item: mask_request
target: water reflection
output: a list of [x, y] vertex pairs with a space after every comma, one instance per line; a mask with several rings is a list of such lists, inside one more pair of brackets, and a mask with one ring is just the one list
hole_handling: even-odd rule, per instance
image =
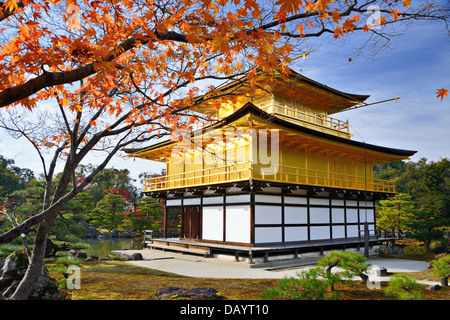
[[89, 244], [91, 246], [89, 248], [80, 250], [86, 252], [88, 256], [96, 256], [100, 258], [106, 258], [110, 252], [114, 250], [126, 250], [124, 249], [133, 250], [138, 250], [143, 248], [142, 239], [132, 239], [114, 238], [112, 239], [106, 239], [102, 240], [96, 239], [82, 239], [81, 242]]

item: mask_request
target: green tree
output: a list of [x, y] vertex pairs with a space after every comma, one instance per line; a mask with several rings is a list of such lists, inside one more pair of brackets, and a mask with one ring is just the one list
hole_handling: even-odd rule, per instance
[[341, 268], [345, 270], [340, 274], [347, 278], [351, 278], [355, 276], [359, 276], [364, 284], [369, 278], [367, 272], [371, 265], [366, 263], [367, 258], [357, 253], [350, 251], [345, 250], [341, 251], [332, 251], [326, 256], [318, 260], [318, 265], [321, 267], [326, 268], [328, 274], [331, 274], [331, 269], [335, 267]]
[[155, 229], [159, 229], [162, 225], [158, 222], [163, 216], [163, 208], [161, 204], [154, 199], [149, 197], [144, 197], [139, 200], [137, 204], [136, 212], [132, 216], [132, 224], [134, 228], [140, 230]]
[[447, 214], [450, 212], [450, 160], [446, 158], [436, 162], [428, 162], [426, 158], [422, 158], [417, 163], [411, 162], [407, 162], [405, 166], [405, 170], [400, 176], [397, 181], [398, 187], [398, 192], [406, 193], [412, 195], [412, 200], [416, 202], [418, 209], [436, 213]]
[[396, 180], [405, 170], [405, 165], [406, 165], [404, 161], [398, 161], [396, 162], [388, 163], [380, 165], [375, 165], [373, 169], [374, 177], [378, 179], [389, 180]]
[[442, 286], [447, 287], [448, 285], [448, 279], [450, 276], [450, 255], [448, 254], [443, 254], [435, 256], [437, 259], [433, 261], [432, 262], [431, 264], [434, 269], [433, 271], [435, 275], [437, 275], [441, 277], [441, 282]]
[[90, 222], [98, 226], [107, 225], [109, 231], [116, 229], [121, 225], [124, 220], [124, 216], [129, 205], [124, 196], [120, 194], [115, 194], [109, 193], [101, 200], [99, 202], [97, 206], [93, 211], [90, 216], [93, 220]]
[[[47, 241], [47, 251], [46, 256], [54, 255], [60, 250], [64, 250], [71, 247], [77, 243], [84, 234], [86, 229], [79, 223], [86, 220], [87, 205], [86, 195], [80, 193], [78, 196], [65, 203], [62, 207], [52, 227], [49, 232], [49, 237]], [[40, 212], [45, 190], [45, 181], [40, 178], [28, 183], [26, 189], [15, 191], [14, 196], [21, 201], [18, 207], [16, 216], [20, 223]], [[52, 190], [57, 185], [58, 179], [52, 180]]]
[[423, 210], [419, 210], [415, 212], [415, 213], [413, 218], [409, 221], [408, 225], [409, 231], [407, 234], [408, 237], [415, 239], [424, 243], [426, 247], [426, 252], [431, 254], [431, 245], [433, 241], [442, 239], [444, 234], [443, 230], [442, 230], [444, 226], [450, 226], [450, 218], [445, 217], [444, 215], [438, 212], [435, 212]]
[[[95, 204], [96, 204], [103, 199], [106, 193], [106, 190], [115, 189], [119, 189], [127, 191], [133, 203], [135, 202], [136, 188], [133, 184], [135, 180], [130, 177], [130, 173], [128, 169], [105, 168], [97, 174], [93, 180], [86, 189], [85, 192], [92, 196]], [[96, 168], [91, 164], [86, 165], [81, 165], [79, 169], [77, 174], [82, 178], [87, 175], [91, 174]]]
[[74, 198], [83, 206], [82, 208], [82, 212], [83, 214], [87, 214], [92, 210], [95, 208], [94, 197], [88, 193], [86, 192], [81, 192]]
[[24, 169], [14, 166], [14, 160], [5, 158], [0, 154], [0, 197], [3, 197], [17, 190], [25, 189], [26, 184], [34, 178], [34, 173], [29, 169]]
[[[381, 219], [376, 223], [388, 223], [395, 224], [395, 206], [399, 207], [399, 212], [403, 212], [397, 221], [397, 225], [403, 225], [403, 228], [409, 229], [407, 236], [418, 240], [424, 242], [427, 248], [427, 252], [431, 252], [431, 243], [436, 240], [442, 240], [443, 230], [450, 225], [450, 161], [447, 157], [437, 161], [428, 161], [425, 157], [416, 162], [393, 163], [380, 166], [375, 172], [377, 177], [387, 177], [386, 174], [391, 174], [396, 181], [397, 187], [397, 191], [402, 194], [409, 194], [415, 205], [411, 215], [407, 215], [411, 205], [408, 203], [408, 199], [389, 199], [396, 201], [391, 201], [389, 206], [394, 206], [393, 208], [384, 210], [381, 202]], [[383, 206], [388, 207], [389, 202]]]
[[414, 216], [414, 203], [411, 196], [407, 194], [400, 193], [388, 199], [380, 201], [377, 207], [377, 215], [376, 219], [378, 227], [383, 228], [395, 229], [397, 232], [400, 239], [402, 234], [408, 230], [408, 224]]

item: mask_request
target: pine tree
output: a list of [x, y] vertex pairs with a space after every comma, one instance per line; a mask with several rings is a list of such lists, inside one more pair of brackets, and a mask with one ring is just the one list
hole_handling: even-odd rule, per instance
[[398, 233], [399, 239], [404, 232], [408, 231], [408, 224], [414, 216], [414, 203], [411, 196], [407, 194], [400, 193], [386, 200], [381, 200], [377, 209], [377, 227], [382, 228], [395, 229]]

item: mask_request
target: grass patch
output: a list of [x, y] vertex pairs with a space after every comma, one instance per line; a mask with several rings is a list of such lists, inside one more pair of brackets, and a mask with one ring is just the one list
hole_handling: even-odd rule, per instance
[[[186, 277], [157, 270], [136, 266], [125, 262], [117, 261], [100, 261], [96, 262], [86, 262], [81, 264], [81, 289], [72, 291], [72, 300], [151, 300], [153, 295], [157, 289], [172, 287], [182, 287], [190, 289], [200, 287], [211, 287], [219, 291], [221, 296], [226, 299], [239, 300], [247, 299], [252, 300], [259, 299], [259, 294], [266, 289], [277, 285], [278, 280], [266, 279], [207, 279]], [[59, 274], [51, 274], [54, 278], [59, 279], [63, 276]]]
[[[148, 268], [137, 266], [121, 261], [98, 261], [81, 263], [81, 289], [71, 291], [73, 300], [150, 300], [157, 289], [172, 287], [183, 287], [189, 289], [203, 287], [211, 287], [217, 290], [225, 300], [259, 300], [262, 292], [268, 289], [275, 289], [278, 284], [278, 279], [222, 279], [194, 278], [182, 276]], [[342, 281], [336, 284], [335, 289], [341, 293], [340, 300], [393, 300], [383, 294], [388, 282], [382, 282], [381, 289], [370, 289], [363, 283], [347, 281]], [[448, 287], [437, 291], [423, 290], [423, 296], [425, 300], [450, 300], [450, 290]], [[421, 272], [407, 273], [407, 275], [419, 280], [440, 281], [430, 270]], [[61, 274], [54, 273], [50, 275], [57, 279], [63, 278]]]

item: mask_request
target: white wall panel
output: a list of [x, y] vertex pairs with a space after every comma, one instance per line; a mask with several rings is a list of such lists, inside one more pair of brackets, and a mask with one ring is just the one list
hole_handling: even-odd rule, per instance
[[354, 200], [347, 200], [346, 202], [346, 206], [356, 206], [354, 207], [358, 206], [358, 201]]
[[226, 196], [226, 203], [233, 203], [246, 202], [250, 202], [250, 196], [249, 194], [245, 194], [243, 195], [238, 195]]
[[266, 195], [256, 194], [255, 197], [255, 202], [259, 202], [274, 203], [281, 203], [281, 196], [270, 195]]
[[332, 211], [332, 223], [344, 223], [345, 221], [345, 212], [344, 208], [333, 208]]
[[329, 199], [312, 198], [310, 198], [310, 204], [313, 205], [325, 205], [329, 206]]
[[285, 223], [288, 224], [306, 224], [307, 222], [307, 208], [305, 207], [291, 207], [285, 206], [284, 211], [285, 219]]
[[166, 200], [166, 206], [181, 206], [181, 199], [173, 199], [171, 200]]
[[359, 230], [357, 225], [348, 225], [347, 228], [347, 237], [358, 237], [359, 233], [359, 231], [357, 230]]
[[203, 200], [203, 204], [222, 204], [223, 202], [223, 196], [217, 196], [215, 197], [204, 197]]
[[332, 199], [332, 205], [335, 206], [344, 206], [344, 200], [336, 199]]
[[214, 240], [223, 241], [223, 206], [213, 206], [211, 207], [203, 207], [202, 214], [202, 238], [206, 240]]
[[225, 230], [226, 236], [226, 241], [247, 243], [251, 243], [250, 234], [250, 205], [239, 205], [237, 206], [227, 206], [225, 211], [226, 217], [226, 226]]
[[358, 222], [358, 209], [347, 208], [347, 223], [353, 223]]
[[285, 230], [285, 241], [304, 241], [308, 240], [307, 227], [286, 227]]
[[329, 223], [329, 208], [315, 208], [311, 207], [310, 210], [310, 220], [311, 224], [318, 223]]
[[278, 206], [277, 206], [255, 205], [255, 224], [281, 224], [281, 208], [282, 207]]
[[367, 207], [373, 208], [373, 202], [371, 201], [367, 201], [367, 202], [364, 200], [359, 202], [359, 206], [362, 208]]
[[374, 210], [369, 208], [360, 208], [360, 221], [361, 223], [366, 221], [366, 209], [367, 211], [367, 222], [374, 222]]
[[285, 204], [302, 204], [306, 205], [307, 203], [307, 198], [299, 197], [291, 197], [285, 196], [284, 201]]
[[310, 239], [313, 240], [330, 239], [330, 227], [328, 226], [315, 226], [317, 227], [311, 226], [310, 229]]
[[201, 203], [201, 199], [199, 198], [185, 198], [183, 201], [183, 205], [200, 205]]
[[256, 227], [255, 230], [255, 243], [262, 243], [277, 242], [281, 242], [282, 240], [282, 232], [281, 227]]
[[333, 239], [345, 238], [345, 226], [332, 226], [332, 233]]

